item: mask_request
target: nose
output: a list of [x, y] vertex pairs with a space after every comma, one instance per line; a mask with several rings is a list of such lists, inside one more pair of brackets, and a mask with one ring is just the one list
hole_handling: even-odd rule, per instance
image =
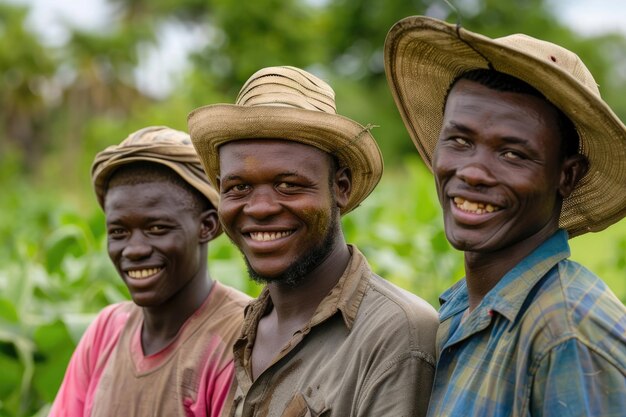
[[280, 212], [281, 207], [277, 200], [273, 188], [269, 187], [256, 187], [251, 193], [248, 200], [243, 209], [244, 214], [259, 219], [270, 217]]
[[128, 240], [126, 245], [122, 251], [122, 256], [130, 260], [136, 260], [141, 259], [147, 257], [152, 253], [152, 249], [151, 245], [146, 242], [146, 239], [140, 231], [131, 232], [131, 236]]
[[464, 181], [467, 184], [471, 186], [494, 186], [496, 183], [496, 179], [486, 165], [478, 163], [470, 163], [459, 168], [456, 172], [457, 177]]

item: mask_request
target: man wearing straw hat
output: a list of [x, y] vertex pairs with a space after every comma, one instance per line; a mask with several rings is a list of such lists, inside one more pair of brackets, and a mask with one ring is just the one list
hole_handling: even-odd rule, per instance
[[251, 277], [267, 285], [259, 297], [247, 307], [242, 333], [234, 348], [238, 387], [232, 416], [425, 416], [434, 372], [434, 340], [437, 324], [436, 311], [423, 300], [396, 287], [373, 273], [359, 250], [345, 241], [339, 218], [357, 207], [373, 190], [382, 175], [381, 154], [369, 130], [352, 120], [336, 114], [334, 92], [327, 83], [307, 72], [293, 67], [271, 67], [255, 72], [241, 90], [235, 105], [219, 104], [196, 109], [189, 116], [190, 135], [210, 179], [220, 191], [219, 217], [226, 233], [244, 255]]
[[232, 345], [239, 331], [249, 297], [212, 279], [207, 270], [207, 244], [221, 233], [216, 210], [220, 196], [208, 182], [188, 134], [165, 127], [148, 127], [133, 133], [118, 145], [110, 146], [97, 155], [92, 167], [92, 179], [98, 201], [106, 215], [109, 256], [129, 291], [133, 301], [115, 304], [104, 309], [84, 334], [71, 360], [50, 416], [217, 416], [230, 405], [233, 374]]
[[399, 21], [389, 32], [385, 46], [386, 73], [394, 98], [411, 136], [426, 164], [432, 168], [442, 209], [447, 238], [455, 248], [464, 251], [466, 277], [443, 294], [437, 342], [438, 364], [429, 416], [623, 416], [626, 409], [626, 309], [601, 279], [569, 258], [568, 238], [604, 229], [626, 215], [626, 128], [601, 98], [592, 76], [577, 55], [559, 46], [521, 34], [492, 39], [435, 19], [416, 16]]

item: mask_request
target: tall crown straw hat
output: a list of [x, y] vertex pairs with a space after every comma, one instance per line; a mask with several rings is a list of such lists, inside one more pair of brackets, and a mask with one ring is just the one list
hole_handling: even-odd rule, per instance
[[472, 69], [489, 68], [519, 78], [537, 89], [553, 104], [564, 112], [573, 122], [580, 137], [580, 152], [589, 159], [589, 170], [569, 197], [564, 200], [559, 225], [568, 231], [570, 237], [601, 230], [618, 221], [626, 215], [626, 127], [602, 99], [594, 78], [577, 55], [557, 45], [520, 34], [493, 39], [436, 19], [422, 16], [412, 16], [399, 21], [390, 30], [386, 38], [384, 55], [387, 80], [402, 118], [417, 149], [431, 170], [432, 156], [442, 126], [444, 100], [451, 82], [459, 75]]
[[160, 164], [168, 167], [174, 171], [186, 182], [206, 197], [216, 209], [219, 203], [219, 195], [209, 182], [196, 152], [187, 133], [163, 126], [150, 126], [132, 133], [119, 144], [110, 146], [97, 154], [92, 165], [91, 171], [92, 181], [98, 202], [104, 209], [104, 200], [110, 178], [117, 168], [134, 162], [145, 161]]
[[352, 191], [347, 205], [340, 211], [343, 215], [357, 206], [369, 195], [381, 178], [383, 167], [382, 155], [370, 131], [370, 126], [365, 127], [346, 117], [337, 114], [334, 91], [326, 82], [303, 70], [288, 66], [263, 68], [252, 75], [240, 90], [235, 104], [213, 104], [196, 109], [188, 115], [188, 125], [191, 138], [210, 180], [216, 188], [219, 174], [219, 146], [232, 141], [247, 139], [282, 139], [313, 146], [336, 157], [340, 165], [350, 167], [352, 175]]

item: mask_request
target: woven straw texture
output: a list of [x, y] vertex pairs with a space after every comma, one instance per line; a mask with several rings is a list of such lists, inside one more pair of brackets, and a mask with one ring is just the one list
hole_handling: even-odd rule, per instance
[[305, 71], [294, 67], [284, 66], [264, 68], [252, 75], [242, 88], [235, 104], [218, 104], [205, 106], [192, 111], [188, 118], [190, 136], [211, 182], [216, 186], [219, 173], [219, 146], [235, 140], [250, 139], [283, 139], [313, 146], [335, 156], [342, 166], [348, 166], [352, 173], [352, 191], [347, 205], [342, 210], [342, 215], [354, 209], [370, 194], [380, 180], [383, 169], [382, 155], [370, 131], [370, 127], [365, 127], [346, 117], [336, 114], [335, 93], [327, 83]]
[[569, 198], [564, 201], [559, 225], [566, 229], [571, 237], [606, 228], [626, 216], [626, 128], [602, 99], [594, 79], [578, 56], [560, 46], [519, 34], [496, 39], [491, 39], [436, 19], [420, 16], [413, 16], [397, 22], [388, 33], [385, 45], [385, 65], [388, 82], [404, 122], [414, 143], [425, 162], [430, 168], [432, 155], [442, 125], [444, 96], [452, 80], [462, 73], [475, 68], [487, 68], [489, 61], [495, 70], [512, 75], [528, 83], [541, 92], [573, 121], [581, 139], [580, 152], [588, 158], [591, 167]]
[[174, 170], [188, 183], [208, 198], [214, 207], [218, 208], [219, 194], [210, 184], [203, 170], [201, 163], [188, 134], [162, 126], [150, 126], [142, 129], [131, 134], [118, 145], [111, 145], [96, 155], [91, 169], [92, 181], [99, 205], [104, 208], [104, 198], [109, 179], [115, 170], [122, 165], [138, 161], [148, 161], [164, 165]]

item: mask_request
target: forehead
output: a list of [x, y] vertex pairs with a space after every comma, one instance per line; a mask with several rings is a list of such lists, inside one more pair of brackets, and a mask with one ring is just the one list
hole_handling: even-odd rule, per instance
[[505, 133], [515, 133], [514, 137], [520, 135], [525, 137], [540, 135], [550, 139], [545, 142], [546, 147], [551, 143], [560, 144], [560, 133], [557, 111], [546, 99], [523, 93], [500, 91], [487, 87], [475, 81], [460, 80], [451, 90], [445, 105], [443, 130], [457, 123], [484, 132], [490, 130], [496, 132], [500, 129]]
[[125, 183], [112, 184], [108, 189], [105, 198], [104, 210], [107, 214], [129, 208], [144, 210], [156, 208], [166, 208], [171, 209], [184, 206], [181, 202], [186, 198], [190, 198], [187, 190], [179, 185], [166, 180], [152, 180], [142, 182], [140, 181]]
[[331, 158], [329, 154], [313, 146], [291, 141], [275, 139], [254, 139], [252, 140], [242, 140], [230, 142], [219, 147], [220, 175], [223, 179], [226, 175], [237, 175], [243, 171], [262, 173], [287, 172], [300, 173], [314, 176], [319, 175], [326, 175], [329, 169]]
[[444, 111], [444, 114], [459, 108], [451, 105], [462, 103], [465, 109], [473, 109], [480, 110], [486, 108], [494, 108], [503, 107], [503, 110], [522, 110], [526, 113], [532, 113], [539, 115], [550, 123], [556, 125], [558, 118], [557, 112], [553, 105], [545, 99], [534, 95], [523, 93], [507, 91], [502, 91], [488, 87], [478, 82], [464, 79], [460, 79], [452, 88], [448, 94]]

